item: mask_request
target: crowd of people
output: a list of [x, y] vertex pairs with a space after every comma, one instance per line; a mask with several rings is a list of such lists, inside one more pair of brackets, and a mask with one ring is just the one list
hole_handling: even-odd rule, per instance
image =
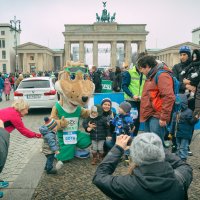
[[[92, 142], [91, 149], [92, 158], [91, 163], [93, 166], [99, 164], [93, 178], [93, 183], [104, 193], [112, 199], [161, 199], [180, 200], [187, 199], [187, 191], [192, 180], [192, 169], [187, 162], [188, 155], [192, 155], [189, 146], [191, 142], [195, 124], [197, 123], [200, 117], [200, 50], [196, 49], [191, 53], [190, 47], [182, 46], [179, 51], [181, 62], [170, 68], [166, 64], [152, 56], [142, 53], [138, 56], [136, 65], [130, 68], [125, 62], [122, 68], [117, 67], [114, 72], [111, 68], [103, 74], [98, 69], [95, 65], [92, 67], [90, 76], [95, 86], [95, 93], [102, 93], [102, 76], [112, 81], [112, 88], [114, 92], [124, 92], [124, 97], [125, 101], [120, 104], [117, 113], [112, 112], [112, 103], [111, 99], [107, 98], [102, 99], [101, 104], [92, 106], [90, 112], [90, 116], [84, 120], [82, 125], [88, 135], [89, 134]], [[43, 152], [47, 158], [45, 168], [46, 174], [55, 174], [63, 166], [59, 165], [53, 166], [53, 162], [59, 155], [59, 147], [56, 136], [57, 128], [56, 120], [44, 117], [44, 123], [39, 130], [41, 134], [35, 133], [27, 129], [20, 119], [28, 113], [28, 106], [23, 100], [19, 100], [10, 107], [0, 110], [0, 118], [3, 122], [5, 128], [0, 135], [4, 145], [0, 146], [2, 157], [0, 160], [0, 170], [2, 171], [7, 155], [9, 140], [8, 134], [16, 128], [19, 132], [27, 137], [35, 137], [40, 138], [42, 134], [44, 141]], [[128, 175], [120, 176], [112, 176], [121, 158], [128, 162], [130, 167]], [[172, 136], [172, 154], [166, 147], [165, 138]], [[5, 87], [6, 81], [0, 77], [0, 93]], [[144, 123], [144, 133], [138, 133], [141, 121]], [[133, 107], [138, 113], [133, 117], [130, 112]], [[7, 78], [10, 82], [10, 88], [17, 83], [19, 78], [11, 84], [11, 79]], [[0, 181], [0, 187], [8, 183]], [[9, 99], [8, 92], [5, 100]], [[2, 89], [1, 88], [1, 79], [3, 80]], [[177, 85], [178, 91], [174, 89]]]

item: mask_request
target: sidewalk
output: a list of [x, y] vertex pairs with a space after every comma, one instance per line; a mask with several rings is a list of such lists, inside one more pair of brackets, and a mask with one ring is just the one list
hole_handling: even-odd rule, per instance
[[[82, 200], [104, 200], [109, 199], [99, 190], [92, 184], [92, 179], [96, 169], [96, 167], [90, 164], [90, 159], [79, 159], [75, 158], [75, 159], [67, 163], [65, 163], [63, 167], [60, 171], [58, 175], [48, 175], [44, 173], [41, 178], [40, 182], [31, 200], [77, 200], [81, 199]], [[194, 135], [194, 139], [191, 145], [191, 149], [195, 155], [188, 158], [188, 162], [193, 168], [193, 181], [188, 192], [189, 194], [189, 200], [199, 200], [200, 198], [200, 149], [199, 145], [200, 141], [200, 131], [196, 131]], [[128, 169], [123, 163], [119, 163], [115, 174], [126, 174]]]
[[[10, 141], [9, 152], [4, 169], [0, 175], [0, 178], [4, 180], [9, 181], [9, 187], [4, 189], [0, 189], [5, 193], [3, 199], [14, 200], [18, 200], [29, 199], [31, 198], [30, 194], [33, 194], [34, 190], [31, 192], [33, 193], [24, 191], [27, 195], [23, 195], [17, 196], [18, 190], [20, 188], [28, 187], [32, 188], [36, 187], [39, 181], [43, 167], [44, 158], [40, 152], [42, 141], [41, 139], [31, 138], [27, 138], [22, 135], [15, 129], [10, 135]], [[36, 120], [31, 120], [34, 116], [26, 116], [23, 120], [27, 127], [34, 131], [38, 132], [38, 128]], [[11, 106], [13, 99], [13, 92], [11, 96], [11, 101], [5, 101], [5, 98], [0, 104], [0, 108], [3, 108]], [[33, 167], [37, 167], [35, 171]], [[34, 158], [35, 162], [32, 164]], [[33, 157], [39, 157], [36, 159]], [[39, 169], [41, 165], [42, 169]]]

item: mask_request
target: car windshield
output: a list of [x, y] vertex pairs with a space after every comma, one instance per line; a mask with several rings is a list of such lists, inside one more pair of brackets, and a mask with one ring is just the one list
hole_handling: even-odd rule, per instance
[[22, 81], [19, 86], [18, 88], [20, 89], [31, 88], [48, 88], [50, 87], [50, 83], [49, 80], [31, 80], [27, 81]]

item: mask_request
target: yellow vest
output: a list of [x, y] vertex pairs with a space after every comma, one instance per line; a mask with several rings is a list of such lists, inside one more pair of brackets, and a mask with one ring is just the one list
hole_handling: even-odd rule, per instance
[[[133, 68], [128, 70], [129, 73], [131, 77], [131, 81], [128, 87], [128, 88], [131, 92], [134, 95], [139, 96], [141, 97], [143, 89], [144, 84], [146, 79], [146, 77], [143, 73], [142, 82], [140, 86], [140, 80], [141, 74], [138, 73], [135, 66], [133, 66]], [[124, 96], [125, 99], [128, 100], [134, 100], [132, 99], [125, 93]]]

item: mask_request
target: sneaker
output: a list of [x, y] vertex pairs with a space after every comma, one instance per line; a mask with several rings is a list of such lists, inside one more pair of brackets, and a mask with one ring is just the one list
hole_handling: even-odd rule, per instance
[[48, 175], [49, 174], [57, 174], [57, 170], [56, 169], [52, 169], [48, 171], [46, 171]]
[[4, 197], [3, 196], [3, 192], [0, 191], [0, 198]]
[[5, 188], [9, 186], [9, 182], [5, 181], [0, 181], [0, 188]]
[[55, 168], [57, 169], [55, 170], [60, 170], [63, 166], [63, 162], [62, 161], [58, 161], [56, 164]]
[[190, 151], [188, 151], [188, 156], [193, 156], [193, 153]]
[[177, 149], [177, 146], [173, 145], [172, 147], [172, 151], [170, 152], [175, 153], [176, 153]]
[[89, 158], [90, 156], [90, 152], [87, 150], [77, 150], [75, 154], [75, 157], [80, 158], [84, 158], [82, 159], [86, 158]]

